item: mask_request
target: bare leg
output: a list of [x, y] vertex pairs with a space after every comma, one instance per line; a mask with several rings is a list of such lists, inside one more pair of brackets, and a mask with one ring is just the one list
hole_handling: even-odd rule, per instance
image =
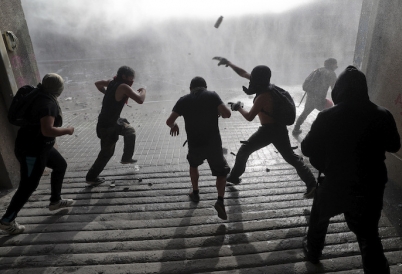
[[217, 176], [216, 183], [217, 193], [218, 191], [218, 197], [222, 197], [223, 199], [225, 192], [226, 180], [226, 176]]
[[198, 190], [198, 186], [199, 174], [198, 167], [190, 167], [190, 176], [193, 189], [194, 190]]

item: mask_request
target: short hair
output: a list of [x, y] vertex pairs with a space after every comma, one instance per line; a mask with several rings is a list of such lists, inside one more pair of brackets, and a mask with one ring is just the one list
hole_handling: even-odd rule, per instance
[[207, 85], [205, 79], [201, 77], [198, 76], [194, 77], [191, 81], [190, 85], [190, 89], [194, 88], [201, 87], [207, 88]]
[[324, 61], [324, 67], [328, 68], [333, 65], [336, 65], [337, 64], [337, 60], [334, 58], [330, 58]]
[[135, 72], [131, 67], [127, 66], [122, 66], [118, 69], [117, 74], [117, 78], [121, 79], [124, 74], [127, 77], [131, 76], [135, 76]]
[[250, 81], [253, 85], [257, 85], [266, 87], [270, 84], [271, 72], [270, 68], [268, 66], [262, 65], [258, 65], [260, 66], [256, 66], [252, 71], [250, 75], [251, 76]]

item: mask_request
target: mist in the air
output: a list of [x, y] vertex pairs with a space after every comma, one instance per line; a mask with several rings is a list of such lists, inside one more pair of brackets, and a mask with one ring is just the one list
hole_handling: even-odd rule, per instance
[[[145, 86], [153, 95], [188, 91], [190, 80], [195, 76], [201, 76], [205, 78], [211, 90], [230, 88], [238, 88], [241, 92], [241, 86], [249, 84], [246, 79], [238, 77], [230, 68], [218, 67], [213, 57], [222, 56], [248, 71], [257, 65], [268, 65], [272, 71], [272, 82], [280, 86], [300, 85], [311, 70], [322, 66], [325, 59], [332, 57], [338, 60], [339, 71], [352, 64], [362, 1], [338, 0], [328, 0], [312, 1], [281, 13], [261, 12], [232, 15], [221, 14], [224, 18], [218, 29], [214, 25], [219, 16], [176, 16], [160, 18], [147, 18], [139, 15], [143, 12], [142, 1], [65, 1], [23, 0], [22, 2], [32, 41], [41, 76], [48, 72], [57, 72], [64, 77], [71, 88], [88, 85], [99, 79], [109, 79], [114, 76], [119, 66], [126, 65], [133, 67], [136, 72], [135, 86], [140, 87]], [[193, 1], [195, 10], [198, 5], [203, 5], [203, 1]]]

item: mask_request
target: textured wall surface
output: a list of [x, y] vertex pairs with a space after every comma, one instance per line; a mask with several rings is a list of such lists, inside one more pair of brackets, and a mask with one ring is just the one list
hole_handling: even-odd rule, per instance
[[[362, 13], [359, 29], [358, 40], [356, 47], [355, 61], [366, 74], [368, 82], [370, 97], [374, 102], [388, 109], [394, 116], [400, 135], [402, 136], [402, 49], [402, 35], [400, 30], [402, 29], [402, 2], [398, 0], [365, 0], [363, 4]], [[402, 149], [398, 153], [387, 155], [387, 165], [390, 179], [402, 186]]]
[[14, 155], [13, 151], [14, 147], [15, 129], [7, 122], [7, 111], [13, 95], [16, 91], [18, 87], [28, 84], [35, 85], [38, 83], [40, 78], [30, 37], [21, 4], [20, 0], [0, 0], [0, 28], [1, 32], [12, 31], [18, 39], [16, 50], [12, 52], [5, 49], [2, 37], [1, 39], [0, 78], [0, 130], [1, 134], [0, 143], [0, 188], [11, 188], [18, 185], [19, 177], [19, 164]]

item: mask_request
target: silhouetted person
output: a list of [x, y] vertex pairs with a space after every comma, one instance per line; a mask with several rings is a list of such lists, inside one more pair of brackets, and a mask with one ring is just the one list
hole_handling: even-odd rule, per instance
[[97, 158], [92, 166], [89, 170], [86, 176], [86, 182], [91, 185], [96, 185], [104, 182], [104, 179], [98, 177], [114, 154], [116, 143], [120, 135], [124, 137], [124, 145], [123, 154], [121, 160], [121, 164], [132, 164], [136, 162], [132, 157], [134, 153], [136, 136], [134, 129], [125, 118], [120, 118], [121, 111], [129, 98], [140, 104], [144, 102], [146, 94], [146, 90], [142, 88], [135, 92], [131, 87], [134, 82], [135, 77], [135, 73], [133, 69], [127, 66], [121, 66], [117, 72], [117, 76], [110, 80], [101, 80], [94, 83], [99, 91], [105, 94], [103, 99], [101, 112], [98, 117], [98, 121], [96, 129], [97, 135], [101, 141], [101, 150]]
[[188, 152], [187, 157], [190, 167], [190, 175], [192, 186], [192, 192], [188, 195], [193, 202], [200, 202], [198, 182], [199, 178], [198, 166], [202, 164], [206, 158], [208, 162], [213, 176], [216, 176], [216, 186], [218, 194], [218, 198], [215, 205], [219, 218], [226, 220], [227, 217], [224, 205], [224, 197], [226, 182], [226, 175], [229, 173], [230, 169], [223, 155], [222, 144], [218, 123], [218, 117], [229, 118], [231, 114], [230, 110], [226, 107], [217, 93], [213, 91], [208, 91], [206, 81], [201, 77], [196, 77], [191, 80], [190, 87], [190, 93], [182, 97], [178, 100], [166, 122], [171, 129], [169, 133], [173, 136], [179, 135], [179, 128], [175, 121], [179, 116], [183, 116], [184, 118], [188, 142]]
[[303, 131], [299, 128], [303, 123], [309, 114], [315, 109], [320, 111], [327, 108], [331, 107], [333, 103], [329, 104], [326, 98], [329, 87], [333, 88], [337, 78], [336, 77], [335, 71], [337, 67], [337, 60], [333, 58], [330, 58], [324, 61], [324, 67], [318, 68], [314, 77], [314, 83], [312, 88], [307, 91], [307, 97], [303, 112], [301, 114], [298, 118], [294, 127], [292, 134], [297, 135]]
[[57, 99], [64, 89], [64, 81], [60, 75], [53, 73], [49, 73], [44, 76], [41, 84], [38, 84], [39, 94], [31, 103], [27, 111], [27, 117], [31, 117], [28, 125], [20, 127], [18, 131], [15, 143], [15, 154], [20, 164], [20, 184], [11, 201], [4, 215], [0, 221], [0, 228], [9, 234], [18, 234], [23, 232], [25, 227], [18, 224], [15, 220], [19, 212], [28, 200], [39, 184], [41, 178], [46, 167], [52, 168], [50, 181], [51, 185], [51, 192], [49, 210], [51, 211], [71, 206], [73, 203], [73, 199], [62, 199], [61, 194], [62, 185], [67, 166], [65, 159], [62, 156], [54, 147], [56, 137], [66, 135], [71, 135], [75, 132], [73, 127], [62, 128], [62, 113]]
[[316, 184], [314, 176], [311, 171], [304, 163], [302, 157], [295, 154], [291, 146], [286, 125], [277, 122], [271, 115], [275, 106], [272, 91], [274, 85], [270, 84], [271, 70], [266, 66], [258, 66], [253, 69], [251, 74], [233, 64], [233, 63], [222, 57], [218, 65], [225, 65], [230, 67], [240, 76], [250, 80], [250, 84], [248, 94], [256, 94], [252, 108], [248, 111], [241, 107], [240, 102], [232, 105], [232, 111], [239, 111], [246, 120], [251, 121], [258, 115], [261, 125], [257, 131], [245, 142], [241, 146], [236, 156], [235, 164], [230, 173], [226, 181], [235, 184], [239, 184], [241, 180], [240, 177], [245, 171], [247, 160], [252, 153], [272, 143], [276, 148], [286, 162], [296, 168], [298, 174], [303, 181], [307, 185], [307, 190], [304, 194], [304, 198], [313, 198]]
[[389, 111], [373, 103], [369, 99], [366, 79], [364, 74], [353, 66], [349, 66], [340, 75], [332, 92], [332, 99], [336, 106], [319, 113], [309, 132], [301, 144], [302, 153], [309, 157], [312, 165], [325, 175], [325, 179], [319, 183], [312, 207], [305, 249], [307, 253], [307, 259], [314, 263], [318, 263], [323, 249], [330, 218], [343, 212], [348, 227], [356, 234], [362, 257], [364, 272], [376, 274], [389, 273], [389, 266], [384, 254], [378, 230], [378, 225], [383, 204], [383, 196], [385, 185], [387, 181], [387, 171], [384, 161], [386, 152], [397, 152], [400, 148], [400, 139], [393, 116]]

